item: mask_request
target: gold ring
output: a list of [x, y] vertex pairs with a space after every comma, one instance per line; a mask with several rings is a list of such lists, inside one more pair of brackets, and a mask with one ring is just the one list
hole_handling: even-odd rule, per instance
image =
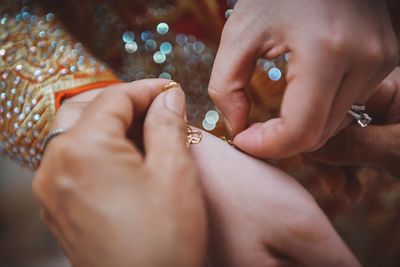
[[180, 84], [174, 81], [172, 82], [171, 82], [163, 87], [162, 91], [164, 92], [170, 89], [175, 88], [181, 88]]

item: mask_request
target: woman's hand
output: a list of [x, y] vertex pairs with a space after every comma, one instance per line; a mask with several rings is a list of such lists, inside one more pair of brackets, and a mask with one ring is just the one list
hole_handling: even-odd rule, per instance
[[[61, 245], [74, 266], [95, 267], [155, 266], [188, 267], [201, 266], [203, 260], [206, 240], [206, 221], [201, 189], [199, 182], [197, 169], [186, 147], [184, 115], [185, 105], [183, 92], [179, 89], [172, 89], [156, 97], [166, 81], [138, 81], [117, 89], [104, 91], [86, 107], [74, 126], [65, 134], [54, 139], [48, 146], [43, 160], [34, 180], [34, 192], [42, 204], [44, 220]], [[126, 138], [126, 134], [135, 119], [143, 115], [154, 98], [156, 98], [148, 111], [144, 126], [145, 156]]]
[[374, 118], [373, 123], [378, 123], [375, 125], [371, 125], [366, 128], [361, 128], [356, 124], [342, 131], [317, 152], [310, 154], [313, 159], [329, 164], [338, 165], [348, 165], [352, 166], [363, 165], [370, 165], [383, 167], [397, 177], [400, 177], [400, 138], [400, 67], [397, 67], [376, 89], [367, 104], [368, 113]]
[[192, 146], [191, 151], [195, 158], [200, 170], [209, 214], [209, 262], [211, 267], [249, 267], [284, 266], [302, 266], [313, 267], [360, 266], [357, 261], [335, 231], [326, 217], [309, 193], [302, 188], [293, 178], [266, 163], [250, 157], [232, 148], [214, 136], [204, 133], [202, 142], [198, 145]]
[[[321, 146], [340, 129], [348, 125], [351, 120], [345, 119], [352, 104], [362, 104], [366, 102], [375, 87], [391, 72], [398, 62], [399, 50], [385, 2], [381, 0], [287, 0], [283, 1], [269, 0], [239, 0], [225, 26], [211, 77], [209, 89], [210, 96], [224, 115], [235, 137], [234, 142], [240, 149], [254, 156], [265, 158], [277, 158], [289, 156], [301, 152], [312, 151]], [[258, 57], [273, 58], [289, 52], [288, 86], [282, 104], [280, 118], [253, 125], [245, 131], [246, 121], [250, 106], [244, 89], [252, 76]]]

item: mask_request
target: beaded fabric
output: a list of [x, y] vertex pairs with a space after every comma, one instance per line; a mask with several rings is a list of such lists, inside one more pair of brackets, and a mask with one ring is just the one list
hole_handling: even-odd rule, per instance
[[61, 25], [55, 20], [55, 16], [51, 13], [41, 16], [30, 14], [27, 8], [13, 16], [5, 14], [0, 19], [0, 153], [24, 166], [34, 169], [38, 167], [43, 152], [42, 143], [49, 129], [57, 108], [64, 94], [68, 94], [68, 91], [82, 91], [102, 87], [119, 81], [108, 68], [93, 57], [77, 42], [65, 32]]

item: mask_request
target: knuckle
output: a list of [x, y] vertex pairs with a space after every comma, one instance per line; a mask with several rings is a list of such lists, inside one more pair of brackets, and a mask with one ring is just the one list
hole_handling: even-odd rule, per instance
[[81, 149], [77, 142], [76, 142], [69, 137], [63, 136], [62, 136], [55, 140], [53, 145], [51, 149], [52, 149], [52, 153], [55, 157], [59, 158], [60, 162], [67, 162], [70, 164], [75, 162], [79, 162], [84, 157], [83, 152], [84, 154], [84, 150]]
[[320, 43], [329, 51], [334, 54], [336, 54], [341, 55], [346, 53], [349, 47], [349, 42], [347, 36], [342, 33], [338, 31], [338, 32], [332, 30], [324, 33], [319, 34], [317, 38], [319, 42]]
[[302, 151], [306, 151], [311, 149], [315, 147], [318, 143], [320, 139], [320, 135], [317, 131], [310, 128], [304, 127], [305, 128], [301, 127], [302, 128], [293, 132], [291, 138], [296, 141], [298, 149]]
[[185, 123], [184, 125], [184, 120], [178, 117], [179, 116], [170, 112], [167, 113], [167, 112], [162, 115], [160, 115], [152, 117], [152, 119], [153, 123], [151, 124], [153, 128], [164, 129], [184, 129]]
[[385, 58], [385, 54], [384, 49], [380, 41], [371, 41], [366, 45], [365, 49], [365, 53], [369, 62], [376, 64], [379, 64], [384, 61]]
[[381, 91], [384, 90], [386, 92], [387, 92], [392, 95], [396, 92], [397, 88], [396, 82], [391, 79], [384, 79], [379, 85], [377, 89]]

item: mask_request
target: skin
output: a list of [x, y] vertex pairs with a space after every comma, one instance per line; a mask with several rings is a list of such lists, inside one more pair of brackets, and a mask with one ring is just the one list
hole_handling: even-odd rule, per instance
[[[187, 149], [175, 149], [183, 139], [183, 119], [178, 123], [171, 118], [165, 119], [165, 109], [154, 109], [158, 99], [152, 105], [146, 117], [144, 130], [145, 156], [140, 155], [124, 135], [132, 122], [124, 119], [132, 108], [114, 103], [124, 103], [126, 96], [115, 100], [113, 94], [128, 90], [135, 115], [144, 113], [150, 101], [166, 81], [147, 80], [141, 82], [141, 89], [130, 91], [130, 87], [139, 87], [135, 83], [112, 86], [104, 96], [102, 90], [91, 92], [65, 102], [57, 115], [56, 127], [68, 127], [73, 130], [51, 142], [34, 182], [35, 191], [44, 208], [44, 220], [64, 248], [71, 261], [77, 266], [194, 266], [204, 257], [204, 217], [198, 185], [195, 181], [198, 174]], [[311, 196], [292, 178], [273, 167], [239, 152], [213, 136], [203, 132], [202, 143], [191, 146], [191, 154], [200, 170], [200, 177], [208, 211], [209, 239], [208, 260], [211, 266], [221, 267], [226, 266], [295, 266], [299, 264], [306, 266], [360, 266], [357, 261], [332, 227]], [[173, 236], [164, 234], [171, 228], [175, 231]], [[101, 94], [95, 101], [90, 100], [97, 94]], [[184, 106], [178, 103], [173, 101], [172, 106]], [[110, 118], [116, 122], [109, 124]], [[168, 228], [161, 227], [167, 223]]]
[[[314, 151], [322, 146], [330, 138], [350, 123], [347, 112], [353, 103], [361, 104], [365, 103], [379, 83], [392, 71], [398, 62], [398, 46], [388, 13], [385, 1], [377, 0], [342, 0], [338, 1], [324, 0], [287, 0], [283, 1], [265, 0], [239, 0], [223, 31], [219, 48], [212, 72], [209, 88], [210, 96], [224, 115], [229, 129], [234, 137], [234, 144], [242, 150], [251, 155], [262, 158], [278, 158], [287, 157], [301, 152]], [[289, 58], [287, 79], [288, 85], [284, 97], [279, 118], [251, 125], [248, 129], [246, 123], [250, 106], [245, 90], [255, 69], [257, 58], [271, 59], [288, 52]]]
[[250, 266], [257, 267], [282, 266], [361, 266], [335, 231], [330, 223], [311, 195], [293, 178], [272, 166], [242, 153], [213, 136], [203, 132], [204, 138], [200, 144], [190, 148], [199, 167], [207, 204], [209, 217], [209, 236], [208, 259], [210, 266], [221, 267], [245, 267]]
[[196, 267], [202, 265], [206, 240], [206, 219], [201, 187], [196, 166], [185, 145], [184, 121], [185, 99], [182, 89], [173, 89], [161, 94], [155, 99], [148, 112], [144, 126], [144, 137], [145, 155], [125, 136], [134, 120], [140, 117], [160, 90], [165, 81], [143, 81], [104, 91], [91, 103], [87, 106], [74, 126], [65, 134], [54, 139], [48, 147], [41, 165], [34, 179], [34, 192], [43, 207], [43, 219], [59, 242], [74, 266], [119, 267], [150, 267], [167, 266]]
[[365, 128], [361, 128], [356, 124], [344, 130], [331, 140], [321, 149], [309, 155], [313, 159], [329, 164], [338, 165], [360, 166], [365, 165], [377, 166], [385, 169], [392, 173], [395, 177], [400, 177], [400, 144], [399, 140], [400, 132], [400, 67], [397, 67], [376, 89], [373, 95], [367, 104], [368, 109], [367, 112], [371, 114], [374, 119], [372, 125]]

